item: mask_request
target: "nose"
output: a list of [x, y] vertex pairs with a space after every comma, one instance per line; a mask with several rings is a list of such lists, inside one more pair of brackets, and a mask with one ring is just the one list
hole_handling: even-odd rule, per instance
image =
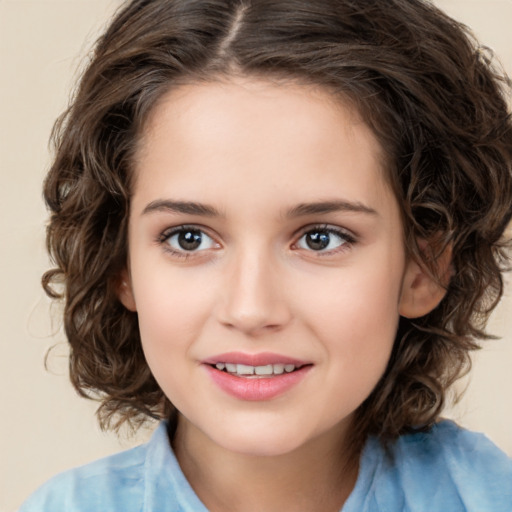
[[256, 336], [265, 332], [280, 330], [290, 322], [292, 315], [287, 301], [281, 272], [274, 259], [263, 251], [247, 250], [233, 258], [223, 289], [223, 295], [218, 307], [218, 318], [221, 323], [226, 326], [252, 336]]

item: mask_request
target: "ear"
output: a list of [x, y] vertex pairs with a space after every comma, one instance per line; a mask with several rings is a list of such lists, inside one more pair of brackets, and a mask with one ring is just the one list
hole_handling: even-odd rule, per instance
[[[411, 258], [407, 265], [402, 285], [401, 295], [399, 303], [399, 314], [404, 317], [409, 318], [419, 318], [429, 313], [437, 307], [446, 294], [448, 285], [452, 274], [452, 268], [451, 264], [452, 250], [450, 245], [444, 251], [436, 260], [438, 279], [433, 276], [420, 264], [415, 261]], [[423, 252], [428, 244], [424, 241], [420, 241], [418, 245]]]
[[121, 303], [130, 311], [134, 312], [137, 310], [131, 282], [131, 278], [128, 269], [124, 269], [119, 276], [119, 280], [117, 286], [117, 295]]

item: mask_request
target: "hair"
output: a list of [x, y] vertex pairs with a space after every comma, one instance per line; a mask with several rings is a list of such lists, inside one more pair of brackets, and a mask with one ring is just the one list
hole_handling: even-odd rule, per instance
[[44, 196], [51, 215], [47, 231], [47, 247], [56, 267], [43, 274], [43, 286], [50, 297], [64, 299], [64, 327], [70, 346], [70, 379], [80, 395], [99, 400], [98, 417], [103, 428], [118, 428], [124, 423], [139, 427], [147, 418], [169, 418], [175, 410], [152, 376], [141, 347], [137, 315], [123, 307], [117, 296], [121, 272], [127, 263], [127, 226], [133, 183], [134, 161], [147, 118], [164, 95], [181, 84], [203, 82], [239, 76], [288, 81], [322, 87], [354, 107], [378, 138], [387, 157], [386, 172], [400, 206], [407, 252], [438, 280], [436, 261], [447, 250], [452, 253], [451, 276], [444, 299], [430, 314], [416, 320], [401, 319], [388, 367], [375, 389], [357, 411], [358, 430], [390, 440], [414, 429], [429, 429], [440, 415], [449, 386], [470, 368], [469, 352], [490, 336], [485, 332], [486, 321], [503, 293], [502, 273], [510, 259], [504, 234], [512, 216], [512, 121], [507, 105], [511, 83], [492, 62], [490, 52], [478, 45], [468, 29], [424, 0], [133, 0], [122, 7], [97, 43], [68, 110], [57, 120], [52, 135], [55, 157], [44, 184]]

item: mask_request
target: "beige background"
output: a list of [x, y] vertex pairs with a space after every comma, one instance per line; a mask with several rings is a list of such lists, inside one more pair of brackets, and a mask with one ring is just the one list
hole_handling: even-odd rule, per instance
[[[67, 381], [65, 351], [57, 310], [51, 317], [49, 304], [39, 287], [40, 275], [47, 267], [43, 238], [46, 213], [41, 200], [41, 182], [49, 162], [47, 141], [53, 121], [65, 106], [77, 69], [108, 17], [119, 4], [119, 0], [0, 0], [0, 368], [1, 389], [0, 454], [0, 512], [12, 512], [31, 491], [55, 473], [140, 442], [149, 432], [142, 432], [135, 440], [120, 439], [99, 432], [94, 419], [94, 404], [77, 398]], [[492, 330], [505, 338], [500, 342], [493, 342], [475, 358], [474, 369], [464, 401], [449, 414], [465, 426], [484, 432], [512, 456], [512, 300], [509, 286], [507, 296], [492, 320]], [[512, 0], [437, 0], [437, 4], [472, 27], [483, 42], [495, 49], [510, 74], [512, 70]], [[59, 344], [50, 364], [50, 372], [44, 371], [43, 360], [46, 349], [55, 344]]]

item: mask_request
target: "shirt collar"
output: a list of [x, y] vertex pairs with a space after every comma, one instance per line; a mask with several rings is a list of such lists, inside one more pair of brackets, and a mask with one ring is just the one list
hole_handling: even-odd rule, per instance
[[166, 422], [161, 422], [153, 434], [148, 444], [148, 449], [145, 464], [145, 485], [144, 512], [151, 512], [157, 510], [161, 512], [209, 512], [197, 496], [187, 480], [181, 469], [170, 444], [168, 433], [168, 426]]

